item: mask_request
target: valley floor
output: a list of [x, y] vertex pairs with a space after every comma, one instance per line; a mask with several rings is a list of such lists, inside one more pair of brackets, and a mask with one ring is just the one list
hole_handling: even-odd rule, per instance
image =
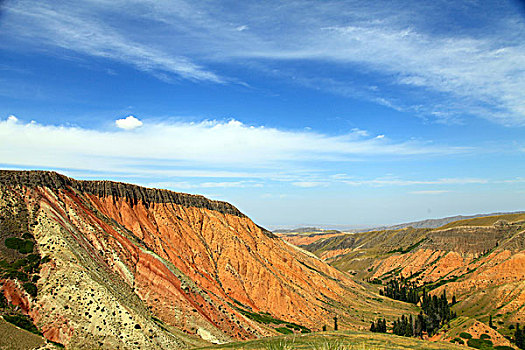
[[397, 336], [389, 334], [384, 334], [367, 332], [347, 331], [330, 331], [299, 335], [294, 335], [265, 338], [249, 341], [237, 342], [214, 346], [193, 349], [255, 349], [282, 350], [302, 349], [323, 350], [381, 350], [424, 349], [464, 349], [466, 347], [443, 342], [432, 342], [411, 338]]

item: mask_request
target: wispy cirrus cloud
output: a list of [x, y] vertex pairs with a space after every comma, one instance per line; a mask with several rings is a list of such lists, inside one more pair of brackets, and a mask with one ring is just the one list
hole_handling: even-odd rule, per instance
[[223, 79], [216, 74], [203, 68], [188, 58], [163, 49], [161, 43], [148, 40], [139, 40], [132, 38], [127, 31], [119, 27], [121, 22], [108, 19], [105, 21], [98, 17], [104, 12], [96, 5], [96, 1], [91, 2], [92, 7], [86, 6], [90, 3], [76, 4], [58, 3], [48, 4], [40, 2], [23, 1], [9, 2], [6, 7], [6, 18], [2, 29], [40, 50], [54, 51], [57, 47], [86, 55], [104, 58], [132, 65], [140, 70], [149, 72], [161, 79], [170, 79], [169, 74], [192, 80], [222, 83]]
[[292, 186], [293, 185], [297, 187], [307, 188], [320, 187], [324, 187], [329, 185], [330, 184], [329, 182], [315, 181], [295, 181], [297, 182], [292, 182]]
[[491, 182], [487, 179], [477, 178], [445, 178], [425, 180], [416, 180], [393, 178], [375, 178], [377, 179], [353, 180], [341, 180], [341, 182], [349, 185], [358, 186], [365, 185], [377, 187], [390, 186], [404, 186], [427, 185], [455, 185], [478, 184], [487, 184]]
[[145, 184], [149, 187], [162, 188], [194, 189], [224, 188], [243, 188], [264, 187], [263, 183], [251, 180], [245, 181], [232, 181], [210, 182], [186, 182], [188, 181], [180, 182], [159, 182], [149, 183]]
[[[88, 0], [81, 3], [64, 1], [50, 4], [21, 0], [7, 3], [3, 29], [11, 41], [23, 40], [25, 50], [62, 48], [85, 55], [105, 58], [131, 65], [167, 81], [178, 78], [219, 83], [243, 80], [242, 67], [258, 70], [273, 77], [352, 98], [363, 99], [400, 111], [423, 116], [445, 123], [459, 122], [466, 117], [474, 116], [504, 125], [525, 126], [525, 21], [511, 1], [497, 2], [462, 3], [443, 1], [438, 3], [362, 1], [293, 1], [266, 3], [247, 1], [237, 5], [220, 2], [207, 2], [134, 0], [130, 1]], [[438, 18], [451, 18], [450, 12], [466, 15], [470, 21], [441, 23]], [[320, 64], [324, 69], [300, 68], [297, 62]], [[227, 70], [235, 77], [225, 77], [216, 72], [225, 66], [236, 68]], [[149, 29], [138, 31], [137, 27], [145, 24]], [[488, 10], [498, 12], [492, 16], [485, 16]]]

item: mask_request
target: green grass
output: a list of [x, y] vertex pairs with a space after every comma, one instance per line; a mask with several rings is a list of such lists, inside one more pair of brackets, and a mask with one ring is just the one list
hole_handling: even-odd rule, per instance
[[274, 329], [276, 330], [276, 331], [283, 334], [293, 334], [293, 330], [288, 329], [290, 328], [282, 327], [278, 327]]
[[441, 342], [432, 342], [420, 340], [413, 338], [401, 337], [389, 334], [383, 334], [366, 332], [348, 331], [341, 331], [335, 332], [319, 332], [301, 335], [289, 335], [248, 341], [238, 342], [206, 347], [197, 349], [241, 349], [245, 350], [256, 349], [281, 350], [296, 349], [323, 350], [398, 350], [407, 349], [430, 350], [465, 349], [464, 346]]
[[403, 249], [402, 247], [390, 251], [387, 253], [393, 253], [398, 252], [402, 254], [409, 252], [418, 247], [422, 242], [426, 240], [426, 238], [423, 238], [417, 242]]
[[291, 334], [294, 330], [303, 333], [309, 333], [312, 331], [306, 327], [290, 322], [288, 322], [274, 318], [274, 317], [267, 313], [256, 313], [237, 308], [243, 315], [257, 322], [268, 325], [277, 325], [282, 327], [275, 328], [275, 330], [281, 333], [286, 334]]

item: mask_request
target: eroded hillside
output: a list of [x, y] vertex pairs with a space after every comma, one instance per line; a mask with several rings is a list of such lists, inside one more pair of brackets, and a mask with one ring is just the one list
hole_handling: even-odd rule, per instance
[[[18, 312], [29, 315], [45, 338], [74, 348], [183, 348], [204, 342], [225, 342], [235, 339], [249, 339], [281, 332], [308, 332], [333, 323], [333, 317], [337, 315], [341, 327], [364, 328], [376, 315], [375, 308], [394, 316], [411, 309], [381, 298], [314, 256], [286, 243], [257, 225], [228, 203], [212, 201], [202, 197], [106, 181], [79, 181], [51, 172], [26, 172], [0, 171], [0, 207], [3, 226], [0, 234], [1, 258], [5, 267], [15, 275], [2, 274], [1, 289], [11, 306]], [[7, 238], [32, 241], [31, 252], [20, 252], [4, 245]], [[39, 257], [38, 268], [29, 276], [23, 276], [23, 264], [29, 253]], [[23, 287], [25, 278], [33, 278], [37, 288], [33, 296]], [[14, 272], [14, 265], [22, 267]]]
[[495, 325], [505, 334], [510, 333], [506, 326], [525, 321], [525, 225], [523, 213], [508, 215], [477, 218], [455, 222], [438, 229], [419, 229], [409, 228], [342, 235], [335, 237], [323, 237], [301, 247], [312, 252], [342, 271], [350, 273], [363, 280], [386, 281], [393, 278], [406, 278], [431, 290], [433, 294], [440, 295], [445, 289], [450, 299], [454, 294], [459, 302], [454, 308], [458, 314], [488, 322], [489, 315], [493, 316]]

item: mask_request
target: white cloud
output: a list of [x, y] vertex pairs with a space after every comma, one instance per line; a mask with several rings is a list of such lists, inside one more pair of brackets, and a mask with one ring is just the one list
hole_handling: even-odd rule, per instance
[[[223, 121], [207, 120], [196, 123], [185, 123], [149, 122], [129, 133], [124, 133], [117, 130], [100, 131], [73, 126], [42, 125], [34, 122], [26, 123], [11, 119], [0, 122], [0, 158], [4, 164], [55, 167], [74, 169], [94, 169], [114, 172], [170, 174], [189, 174], [199, 176], [199, 172], [205, 175], [217, 171], [226, 176], [235, 175], [241, 177], [258, 172], [275, 179], [301, 181], [288, 175], [291, 170], [300, 175], [301, 168], [312, 170], [316, 161], [345, 162], [362, 157], [413, 157], [433, 155], [451, 154], [465, 151], [452, 147], [441, 147], [416, 141], [394, 142], [361, 136], [362, 132], [334, 136], [301, 130], [293, 131], [246, 125], [236, 120]], [[129, 129], [138, 125], [142, 122], [131, 116], [119, 121], [120, 127]], [[169, 169], [176, 165], [182, 165], [190, 169]]]
[[341, 182], [345, 183], [349, 185], [356, 186], [366, 185], [378, 187], [387, 186], [403, 186], [426, 185], [455, 185], [478, 184], [487, 184], [491, 182], [487, 179], [473, 178], [444, 178], [433, 180], [410, 180], [394, 178], [376, 178], [378, 179], [356, 180], [342, 180]]
[[436, 195], [446, 193], [448, 193], [452, 191], [442, 190], [422, 190], [420, 191], [414, 191], [410, 192], [411, 194], [426, 195]]
[[249, 27], [246, 25], [243, 25], [239, 26], [235, 28], [236, 30], [241, 32], [247, 30]]
[[188, 189], [211, 188], [236, 188], [259, 187], [263, 187], [263, 184], [258, 182], [252, 181], [232, 181], [210, 182], [202, 182], [198, 183], [183, 181], [184, 182], [179, 182], [161, 181], [163, 182], [148, 183], [147, 187], [163, 188], [178, 189]]
[[305, 188], [322, 187], [330, 185], [326, 182], [312, 181], [299, 181], [297, 182], [293, 182], [292, 185], [299, 187]]
[[132, 130], [142, 126], [143, 122], [131, 115], [125, 118], [116, 120], [115, 123], [117, 127], [126, 130]]

